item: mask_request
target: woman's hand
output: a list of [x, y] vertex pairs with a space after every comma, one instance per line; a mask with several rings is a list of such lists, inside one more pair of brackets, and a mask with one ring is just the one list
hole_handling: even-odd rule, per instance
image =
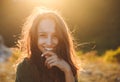
[[58, 67], [59, 69], [65, 73], [65, 76], [66, 82], [75, 82], [75, 80], [72, 72], [71, 69], [70, 65], [64, 60], [59, 58], [60, 57], [56, 56], [58, 55], [53, 52], [49, 51], [46, 52], [41, 55], [41, 56], [46, 58], [45, 63], [45, 64], [48, 68], [48, 69], [54, 66]]
[[54, 66], [58, 67], [61, 71], [66, 72], [72, 71], [71, 70], [70, 65], [64, 60], [59, 58], [56, 53], [55, 53], [51, 51], [46, 51], [46, 52], [41, 55], [41, 56], [46, 58], [45, 63], [45, 64], [49, 70], [51, 68]]

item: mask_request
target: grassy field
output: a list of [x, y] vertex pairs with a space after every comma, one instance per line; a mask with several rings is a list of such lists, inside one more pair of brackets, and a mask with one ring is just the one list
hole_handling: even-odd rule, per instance
[[[79, 82], [120, 82], [120, 48], [119, 48], [115, 50], [109, 50], [105, 52], [102, 56], [98, 56], [97, 51], [93, 51], [85, 53], [83, 53], [80, 51], [76, 52], [78, 56], [79, 60], [81, 60], [81, 62], [80, 62], [82, 70], [79, 71], [80, 76], [79, 78]], [[20, 56], [21, 52], [17, 49], [11, 49], [14, 51], [12, 55], [8, 60], [9, 61], [3, 62], [5, 63], [0, 63], [0, 82], [14, 82], [15, 78], [15, 63], [19, 56]]]

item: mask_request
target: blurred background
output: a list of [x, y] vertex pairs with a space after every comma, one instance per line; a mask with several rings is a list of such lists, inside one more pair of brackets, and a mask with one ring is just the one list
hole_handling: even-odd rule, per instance
[[25, 21], [27, 16], [30, 15], [30, 14], [35, 7], [45, 7], [57, 10], [61, 13], [68, 25], [75, 39], [75, 42], [77, 42], [77, 49], [76, 53], [81, 62], [80, 62], [82, 70], [78, 73], [80, 73], [79, 82], [120, 82], [120, 4], [120, 0], [0, 0], [0, 82], [14, 82], [16, 74], [15, 75], [15, 70], [14, 70], [17, 63], [16, 62], [19, 58], [21, 54], [21, 53], [20, 49], [15, 47], [20, 36], [22, 26]]
[[25, 22], [25, 18], [29, 15], [36, 6], [43, 6], [54, 9], [60, 11], [63, 16], [68, 24], [68, 25], [72, 32], [73, 30], [73, 34], [78, 44], [87, 43], [89, 44], [87, 44], [81, 47], [79, 45], [79, 47], [85, 51], [86, 51], [90, 50], [93, 45], [91, 46], [90, 47], [89, 43], [92, 43], [96, 46], [95, 47], [94, 49], [101, 53], [109, 49], [117, 49], [120, 45], [120, 11], [119, 7], [120, 1], [118, 0], [0, 0], [0, 35], [2, 35], [4, 39], [5, 43], [8, 47], [12, 47], [16, 45], [16, 41], [17, 41], [21, 32], [21, 28], [24, 22]]

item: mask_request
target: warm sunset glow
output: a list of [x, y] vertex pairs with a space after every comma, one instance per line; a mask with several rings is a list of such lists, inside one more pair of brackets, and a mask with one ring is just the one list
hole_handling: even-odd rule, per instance
[[[0, 45], [0, 82], [15, 82], [17, 70], [18, 62], [22, 62], [21, 59], [22, 59], [28, 54], [22, 54], [25, 52], [21, 52], [21, 51], [26, 48], [20, 46], [21, 45], [20, 40], [22, 37], [21, 35], [23, 26], [26, 25], [26, 21], [28, 17], [32, 17], [31, 13], [35, 8], [37, 11], [37, 8], [50, 9], [57, 11], [63, 18], [65, 21], [71, 33], [73, 41], [75, 44], [74, 46], [76, 50], [77, 60], [75, 60], [78, 65], [78, 68], [80, 65], [80, 70], [78, 70], [78, 81], [79, 82], [120, 82], [120, 29], [120, 0], [0, 0], [0, 36], [3, 36], [2, 41]], [[46, 48], [44, 50], [50, 51], [48, 50], [53, 50], [53, 48], [44, 47]], [[47, 29], [49, 24], [50, 23], [45, 23], [43, 27], [47, 25]], [[33, 24], [34, 22], [34, 21], [30, 23], [28, 24]], [[53, 33], [49, 35], [57, 35]], [[7, 47], [7, 51], [6, 53], [6, 49]], [[61, 39], [64, 39], [64, 35], [63, 38]], [[50, 37], [53, 38], [53, 36]]]
[[65, 2], [67, 0], [12, 0], [15, 2], [24, 2], [24, 4], [32, 4], [30, 5], [35, 4], [39, 4], [45, 6], [53, 6], [51, 7], [56, 6], [62, 6]]

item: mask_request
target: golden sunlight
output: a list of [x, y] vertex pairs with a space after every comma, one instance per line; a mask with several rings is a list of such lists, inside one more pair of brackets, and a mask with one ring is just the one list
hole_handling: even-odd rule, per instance
[[12, 0], [15, 2], [24, 2], [26, 4], [32, 4], [30, 5], [35, 4], [40, 4], [44, 6], [53, 6], [51, 7], [58, 6], [62, 6], [65, 2], [67, 0], [24, 0], [26, 1], [22, 0]]

